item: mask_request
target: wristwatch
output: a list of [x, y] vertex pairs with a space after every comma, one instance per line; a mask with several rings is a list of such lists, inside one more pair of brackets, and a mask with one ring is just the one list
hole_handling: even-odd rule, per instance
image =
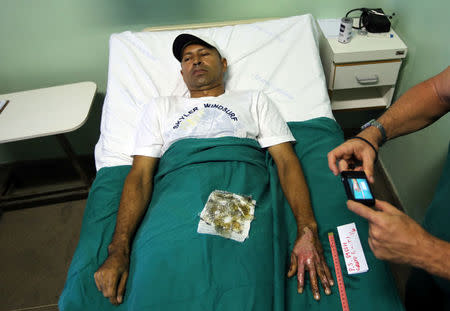
[[373, 119], [361, 126], [361, 130], [363, 130], [369, 127], [369, 126], [373, 126], [377, 128], [380, 132], [382, 137], [381, 143], [380, 141], [379, 146], [380, 147], [385, 143], [387, 139], [386, 132], [384, 128], [379, 122], [374, 119]]

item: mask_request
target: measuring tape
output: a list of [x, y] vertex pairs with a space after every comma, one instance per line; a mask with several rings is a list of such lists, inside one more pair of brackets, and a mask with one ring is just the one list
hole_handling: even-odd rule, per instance
[[335, 242], [334, 235], [331, 231], [328, 235], [329, 240], [331, 248], [335, 271], [340, 297], [341, 302], [343, 311], [349, 311], [349, 306], [344, 284], [342, 272]]

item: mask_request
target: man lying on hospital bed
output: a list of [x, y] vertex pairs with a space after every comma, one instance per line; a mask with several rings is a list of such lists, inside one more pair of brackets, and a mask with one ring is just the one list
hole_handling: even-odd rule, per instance
[[258, 140], [262, 148], [267, 148], [275, 162], [283, 191], [291, 207], [297, 223], [297, 238], [291, 254], [291, 261], [288, 278], [297, 274], [299, 294], [303, 292], [305, 276], [305, 270], [309, 272], [312, 292], [316, 300], [320, 299], [317, 277], [319, 278], [326, 294], [331, 294], [330, 286], [334, 284], [331, 274], [323, 255], [323, 250], [318, 237], [317, 224], [311, 207], [308, 188], [299, 161], [290, 144], [295, 141], [286, 123], [268, 97], [261, 92], [251, 91], [231, 92], [225, 91], [224, 74], [227, 69], [227, 62], [210, 39], [202, 38], [187, 34], [181, 34], [173, 42], [173, 54], [181, 62], [181, 74], [190, 92], [190, 98], [180, 97], [160, 97], [153, 103], [146, 106], [137, 134], [132, 167], [126, 179], [120, 203], [114, 235], [108, 249], [109, 255], [94, 275], [97, 288], [114, 304], [122, 304], [129, 268], [129, 260], [132, 238], [151, 200], [153, 176], [159, 159], [173, 142], [185, 138], [207, 138], [231, 136]]

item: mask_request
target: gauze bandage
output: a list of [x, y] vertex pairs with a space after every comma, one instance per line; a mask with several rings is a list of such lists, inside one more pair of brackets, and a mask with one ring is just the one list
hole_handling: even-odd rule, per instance
[[242, 242], [248, 237], [251, 223], [254, 217], [254, 209], [257, 202], [249, 196], [243, 196], [228, 192], [218, 190], [214, 190], [209, 196], [204, 208], [201, 213], [197, 233], [202, 233], [216, 235]]

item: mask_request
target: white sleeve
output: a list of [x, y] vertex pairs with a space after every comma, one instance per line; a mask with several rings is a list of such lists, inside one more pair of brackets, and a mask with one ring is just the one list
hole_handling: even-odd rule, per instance
[[161, 133], [159, 104], [163, 104], [156, 101], [151, 101], [144, 107], [143, 114], [137, 129], [134, 149], [132, 155], [140, 155], [159, 158], [161, 157], [161, 151], [163, 143], [163, 139]]
[[264, 93], [260, 92], [256, 94], [257, 97], [257, 108], [258, 118], [259, 134], [257, 139], [262, 148], [265, 148], [286, 142], [295, 142], [295, 139], [288, 126], [275, 105]]

